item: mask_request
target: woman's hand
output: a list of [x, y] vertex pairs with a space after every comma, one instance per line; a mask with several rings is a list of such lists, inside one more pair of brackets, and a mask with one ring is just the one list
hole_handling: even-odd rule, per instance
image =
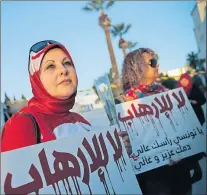
[[117, 133], [120, 135], [118, 136], [121, 136], [123, 140], [128, 156], [129, 155], [132, 153], [132, 147], [129, 139], [129, 135], [128, 135], [127, 131], [121, 131]]
[[170, 161], [168, 165], [168, 166], [172, 166], [180, 162], [181, 160], [181, 159], [174, 161], [170, 159]]
[[195, 100], [189, 100], [190, 102], [191, 103], [195, 105], [196, 103], [197, 105], [197, 101]]

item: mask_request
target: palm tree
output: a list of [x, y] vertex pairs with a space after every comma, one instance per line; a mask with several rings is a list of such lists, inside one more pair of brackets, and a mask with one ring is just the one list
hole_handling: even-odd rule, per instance
[[197, 67], [198, 59], [198, 54], [193, 52], [192, 52], [188, 54], [187, 57], [187, 61], [190, 67], [194, 69], [198, 68]]
[[198, 53], [197, 53], [192, 52], [188, 54], [187, 57], [187, 61], [190, 67], [194, 68], [192, 69], [203, 70], [204, 68], [203, 66], [206, 60], [204, 59], [199, 59], [198, 57]]
[[128, 41], [128, 49], [131, 51], [137, 44], [137, 42], [134, 42]]
[[112, 66], [113, 78], [115, 83], [118, 87], [116, 93], [118, 95], [120, 94], [121, 90], [121, 81], [119, 77], [118, 69], [116, 60], [111, 41], [110, 32], [111, 21], [109, 17], [104, 13], [104, 10], [109, 8], [110, 7], [114, 4], [114, 1], [93, 0], [92, 0], [82, 9], [85, 11], [100, 11], [101, 14], [99, 18], [99, 24], [103, 29], [105, 33], [107, 44], [110, 56]]
[[23, 94], [21, 99], [23, 100], [26, 100], [26, 98]]
[[7, 105], [11, 103], [11, 101], [9, 97], [8, 97], [6, 93], [5, 94], [5, 100], [4, 104]]
[[205, 70], [204, 65], [206, 61], [205, 59], [199, 59], [198, 62], [198, 66], [199, 70], [203, 70], [204, 71]]
[[131, 27], [131, 24], [125, 25], [124, 23], [120, 23], [122, 24], [113, 25], [111, 31], [111, 32], [114, 37], [119, 36], [120, 40], [119, 38], [119, 48], [122, 48], [124, 56], [126, 56], [127, 52], [126, 54], [126, 49], [129, 48], [131, 49], [132, 48], [136, 45], [136, 43], [128, 42], [123, 39], [123, 35], [126, 34]]

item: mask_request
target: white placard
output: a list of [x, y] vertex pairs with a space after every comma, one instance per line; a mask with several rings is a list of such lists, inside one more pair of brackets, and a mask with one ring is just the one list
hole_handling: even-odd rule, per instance
[[91, 132], [73, 135], [71, 137], [40, 144], [2, 153], [1, 158], [1, 194], [84, 194], [142, 194], [137, 181], [125, 149], [117, 132], [117, 126], [111, 126], [101, 131]]
[[131, 162], [135, 173], [137, 174], [162, 166], [169, 163], [170, 159], [175, 160], [181, 159], [206, 150], [206, 131], [203, 130], [187, 97], [182, 87], [177, 89], [176, 89], [128, 102], [116, 105], [116, 109], [121, 130], [125, 130], [128, 131], [132, 145], [133, 151]]

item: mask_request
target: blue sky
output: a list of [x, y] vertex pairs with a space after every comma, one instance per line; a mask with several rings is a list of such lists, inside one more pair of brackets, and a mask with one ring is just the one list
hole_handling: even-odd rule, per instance
[[[49, 39], [56, 40], [62, 43], [67, 47], [73, 58], [76, 67], [79, 80], [79, 85], [78, 90], [87, 89], [91, 87], [95, 79], [100, 76], [109, 71], [111, 64], [108, 51], [104, 32], [98, 24], [99, 12], [85, 12], [81, 9], [88, 1], [55, 1], [35, 2], [30, 1], [26, 2], [22, 1], [17, 2], [7, 1], [3, 1], [1, 8], [1, 28], [1, 101], [4, 101], [4, 93], [6, 92], [11, 99], [15, 95], [16, 99], [20, 99], [22, 94], [31, 99], [32, 95], [27, 69], [28, 59], [28, 54], [30, 46], [39, 41]], [[160, 55], [160, 71], [166, 71], [175, 68], [183, 67], [186, 63], [186, 54], [192, 51], [197, 52], [197, 47], [193, 29], [193, 21], [190, 14], [195, 4], [193, 1], [151, 1], [147, 2], [137, 1], [117, 1], [110, 9], [106, 11], [114, 24], [123, 22], [127, 24], [133, 24], [128, 34], [124, 38], [127, 40], [139, 42], [136, 48], [141, 47], [148, 47], [153, 49]], [[123, 59], [123, 53], [118, 47], [118, 38], [111, 37], [119, 70], [121, 71]]]

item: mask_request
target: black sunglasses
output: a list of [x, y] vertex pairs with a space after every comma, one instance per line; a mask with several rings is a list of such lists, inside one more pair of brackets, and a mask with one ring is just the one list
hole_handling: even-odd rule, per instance
[[[155, 68], [158, 62], [159, 61], [155, 58], [154, 58], [150, 60], [149, 65], [153, 68]], [[142, 53], [146, 52], [147, 53], [151, 52], [150, 51], [149, 49], [145, 48], [139, 48], [139, 49], [141, 52]]]
[[46, 47], [47, 46], [51, 44], [59, 44], [61, 43], [51, 40], [44, 40], [46, 41], [42, 41], [35, 44], [30, 48], [30, 53], [32, 51], [36, 53], [40, 51]]
[[158, 60], [154, 58], [150, 60], [149, 65], [153, 68], [155, 68], [158, 62]]

